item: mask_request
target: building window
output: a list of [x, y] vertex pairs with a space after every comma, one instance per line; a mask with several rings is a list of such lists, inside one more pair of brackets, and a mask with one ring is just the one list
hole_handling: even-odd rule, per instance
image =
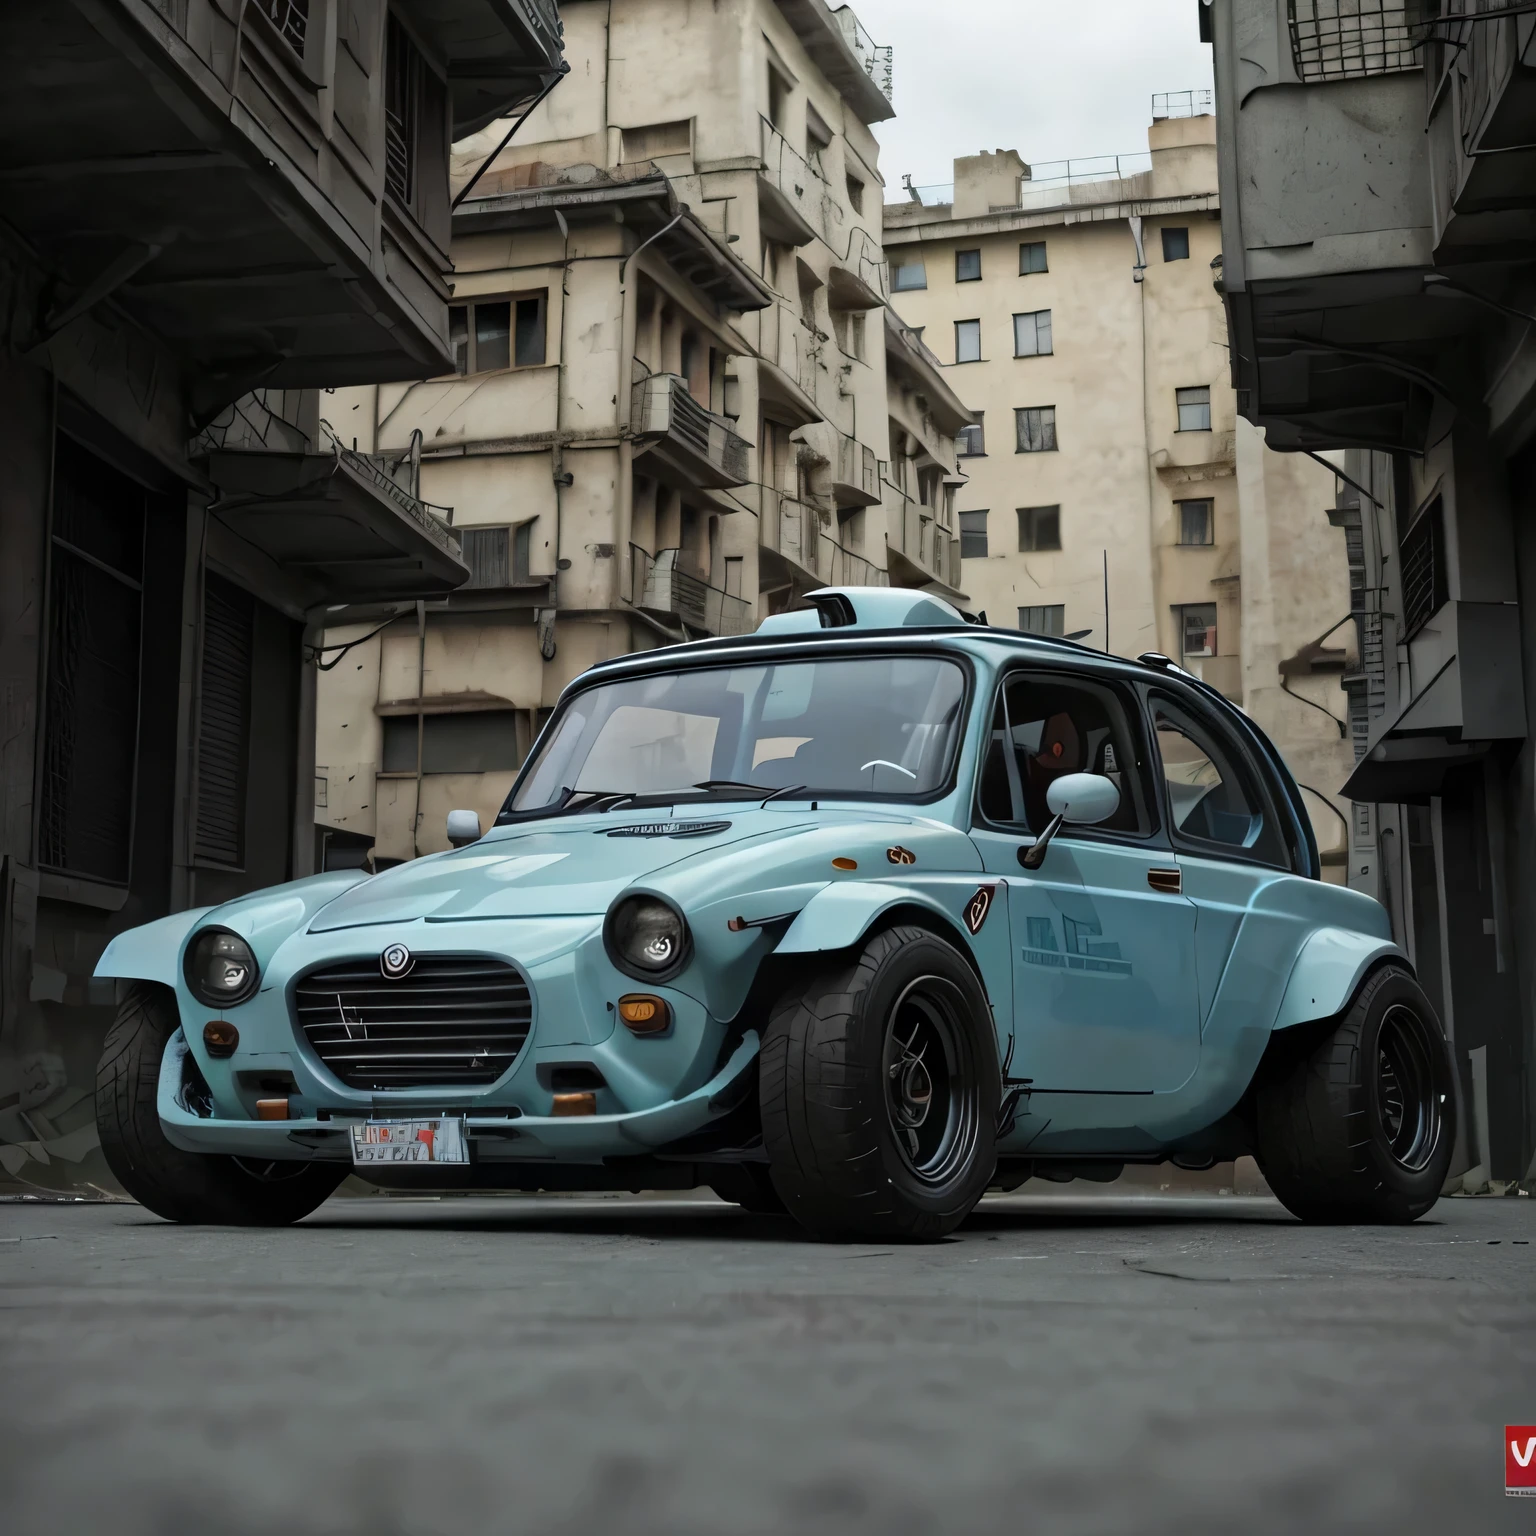
[[892, 273], [892, 287], [895, 292], [927, 289], [925, 265], [921, 259], [898, 262], [894, 265]]
[[400, 203], [409, 206], [413, 200], [418, 110], [423, 64], [420, 52], [392, 11], [387, 22], [385, 69], [385, 176], [387, 189]]
[[833, 136], [832, 130], [812, 105], [807, 103], [806, 111], [807, 129], [807, 158], [812, 167], [825, 178], [824, 152], [831, 146]]
[[1057, 451], [1055, 406], [1016, 409], [1017, 452]]
[[1400, 540], [1400, 563], [1402, 598], [1402, 636], [1404, 641], [1414, 638], [1449, 598], [1442, 497], [1436, 496], [1415, 518]]
[[1187, 227], [1164, 227], [1161, 232], [1163, 259], [1166, 262], [1188, 259], [1190, 254], [1189, 241], [1189, 232]]
[[[482, 773], [516, 769], [522, 760], [518, 742], [517, 713], [514, 709], [428, 715], [421, 721], [421, 768], [424, 773]], [[382, 722], [381, 768], [384, 773], [415, 773], [417, 768], [418, 716], [408, 714], [386, 716]]]
[[1027, 553], [1036, 552], [1057, 551], [1061, 549], [1059, 505], [1018, 508], [1019, 551]]
[[956, 440], [957, 457], [985, 456], [984, 413], [979, 411], [974, 413], [978, 419], [975, 423], [962, 429]]
[[1208, 546], [1214, 543], [1213, 501], [1207, 499], [1183, 501], [1176, 503], [1179, 521], [1178, 530], [1178, 543], [1182, 546]]
[[979, 281], [982, 276], [980, 249], [958, 250], [955, 255], [957, 282]]
[[272, 23], [296, 56], [302, 60], [304, 56], [310, 5], [309, 0], [259, 0], [258, 8]]
[[450, 342], [457, 373], [465, 375], [519, 367], [544, 365], [546, 355], [547, 293], [541, 292], [509, 298], [477, 299], [471, 303], [449, 307]]
[[1177, 388], [1176, 397], [1178, 431], [1211, 431], [1210, 390], [1208, 386]]
[[1018, 607], [1018, 627], [1021, 632], [1045, 636], [1064, 637], [1064, 605], [1049, 605], [1024, 606]]
[[959, 512], [960, 536], [960, 551], [962, 558], [985, 558], [988, 553], [987, 519], [989, 513], [985, 510]]
[[1218, 655], [1217, 632], [1217, 609], [1215, 604], [1184, 605], [1180, 610], [1181, 626], [1181, 651], [1183, 656], [1191, 658], [1214, 657]]
[[1019, 270], [1021, 275], [1047, 272], [1046, 241], [1021, 243]]
[[792, 85], [771, 63], [768, 67], [768, 94], [769, 116], [772, 127], [782, 135], [787, 134], [788, 120], [788, 108], [793, 89]]
[[848, 202], [853, 211], [857, 213], [862, 213], [864, 208], [864, 196], [865, 186], [864, 182], [849, 174], [846, 178], [846, 186]]
[[981, 362], [981, 324], [979, 320], [966, 320], [955, 323], [956, 350], [955, 354], [957, 363]]
[[123, 885], [129, 881], [140, 689], [140, 642], [147, 498], [142, 488], [62, 434], [56, 438], [49, 587], [49, 625], [38, 855], [41, 866]]
[[1016, 314], [1014, 318], [1015, 342], [1015, 356], [1021, 357], [1051, 354], [1053, 350], [1051, 310], [1043, 310], [1035, 312]]

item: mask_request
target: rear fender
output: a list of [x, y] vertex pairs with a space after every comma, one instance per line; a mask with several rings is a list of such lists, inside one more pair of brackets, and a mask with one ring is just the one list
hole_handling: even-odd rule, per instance
[[1331, 927], [1316, 930], [1304, 943], [1291, 972], [1273, 1028], [1279, 1030], [1334, 1016], [1345, 1010], [1368, 972], [1389, 959], [1411, 970], [1406, 958], [1396, 944], [1372, 935]]

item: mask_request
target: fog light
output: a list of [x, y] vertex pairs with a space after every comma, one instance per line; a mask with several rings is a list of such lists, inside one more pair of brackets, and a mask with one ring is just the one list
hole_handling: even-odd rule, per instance
[[567, 1092], [553, 1094], [552, 1116], [560, 1117], [592, 1116], [596, 1114], [596, 1096], [594, 1092]]
[[223, 1059], [231, 1057], [237, 1049], [239, 1042], [239, 1033], [234, 1024], [223, 1020], [211, 1020], [204, 1024], [203, 1039], [206, 1050], [212, 1058]]
[[617, 1005], [619, 1016], [632, 1033], [639, 1035], [659, 1034], [667, 1030], [671, 1022], [670, 1005], [663, 998], [646, 994], [630, 994], [621, 998]]
[[265, 1121], [281, 1121], [289, 1119], [289, 1100], [285, 1098], [258, 1099], [256, 1105], [257, 1119]]

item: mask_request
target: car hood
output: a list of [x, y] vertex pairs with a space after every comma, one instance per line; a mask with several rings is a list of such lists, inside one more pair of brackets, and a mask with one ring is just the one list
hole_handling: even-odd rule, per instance
[[[687, 813], [573, 818], [525, 827], [497, 828], [469, 847], [396, 866], [354, 886], [320, 909], [309, 924], [309, 932], [418, 920], [441, 922], [500, 918], [602, 914], [622, 890], [680, 862], [707, 858], [762, 838], [786, 836], [809, 825], [823, 825], [838, 812], [808, 813], [803, 806], [744, 810], [689, 809]], [[856, 811], [844, 813], [850, 821], [868, 822], [869, 815]]]

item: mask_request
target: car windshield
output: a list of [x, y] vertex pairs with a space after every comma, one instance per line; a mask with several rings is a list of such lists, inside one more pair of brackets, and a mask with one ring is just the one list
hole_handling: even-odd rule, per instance
[[566, 705], [503, 811], [504, 817], [573, 805], [576, 796], [663, 796], [677, 793], [805, 791], [831, 796], [856, 795], [913, 800], [934, 794], [947, 778], [964, 698], [964, 673], [954, 661], [931, 656], [882, 656], [681, 671], [630, 678], [585, 689]]

